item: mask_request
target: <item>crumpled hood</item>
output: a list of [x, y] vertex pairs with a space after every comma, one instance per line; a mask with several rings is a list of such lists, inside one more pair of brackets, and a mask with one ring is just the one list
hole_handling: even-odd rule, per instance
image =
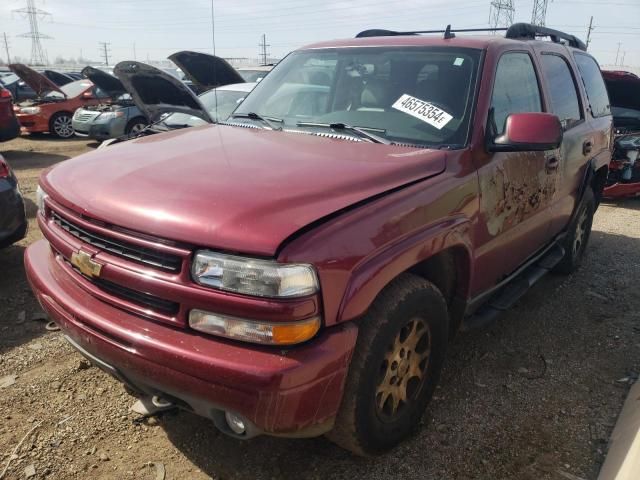
[[85, 154], [62, 163], [42, 175], [42, 185], [55, 201], [79, 213], [104, 222], [158, 237], [203, 247], [268, 256], [274, 256], [281, 242], [301, 228], [341, 209], [380, 193], [443, 172], [447, 152], [325, 138], [312, 135], [218, 125], [208, 125], [133, 140]]

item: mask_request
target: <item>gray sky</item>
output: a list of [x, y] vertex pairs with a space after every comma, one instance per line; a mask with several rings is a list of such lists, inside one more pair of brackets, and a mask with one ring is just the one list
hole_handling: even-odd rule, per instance
[[[291, 50], [314, 41], [353, 36], [358, 31], [372, 27], [403, 30], [443, 28], [448, 22], [459, 28], [483, 27], [488, 25], [490, 0], [350, 0], [214, 0], [216, 23], [216, 54], [228, 57], [257, 57], [261, 34], [266, 34], [271, 56], [281, 57]], [[38, 7], [51, 13], [40, 21], [40, 31], [54, 37], [42, 41], [51, 62], [58, 56], [99, 59], [98, 42], [110, 42], [113, 62], [133, 58], [135, 42], [137, 60], [161, 60], [177, 50], [187, 49], [211, 52], [212, 43], [210, 0], [36, 0]], [[570, 32], [584, 39], [590, 16], [595, 16], [590, 50], [603, 65], [613, 65], [620, 41], [619, 63], [624, 56], [625, 66], [640, 67], [640, 0], [612, 0], [608, 2], [591, 0], [549, 0], [547, 25]], [[26, 7], [26, 0], [0, 0], [0, 35], [6, 31], [10, 46], [10, 53], [29, 60], [32, 40], [17, 36], [29, 30], [28, 19], [12, 10]], [[530, 21], [533, 0], [514, 0], [516, 21]], [[5, 58], [4, 45], [0, 36], [0, 58]]]

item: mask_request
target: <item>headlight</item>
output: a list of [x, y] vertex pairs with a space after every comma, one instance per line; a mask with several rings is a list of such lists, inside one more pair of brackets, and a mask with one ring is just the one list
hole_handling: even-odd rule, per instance
[[320, 327], [320, 320], [318, 316], [307, 320], [287, 323], [264, 322], [249, 320], [197, 310], [191, 310], [189, 317], [189, 324], [191, 328], [202, 332], [233, 339], [255, 343], [271, 345], [290, 345], [300, 343], [310, 339], [317, 333]]
[[40, 185], [37, 186], [36, 195], [36, 201], [37, 207], [40, 212], [44, 213], [45, 204], [44, 206], [44, 204], [45, 200], [48, 196], [40, 186]]
[[310, 264], [284, 264], [273, 261], [239, 257], [207, 251], [200, 251], [196, 253], [192, 268], [192, 276], [197, 283], [222, 290], [243, 294], [262, 297], [277, 297], [286, 298], [306, 296], [318, 291], [319, 285], [315, 270]]
[[24, 107], [20, 108], [20, 113], [27, 114], [36, 114], [40, 113], [41, 109], [41, 108], [36, 106], [34, 107]]
[[121, 111], [107, 111], [109, 112], [104, 112], [99, 115], [100, 120], [110, 120], [116, 118], [123, 117], [125, 112]]

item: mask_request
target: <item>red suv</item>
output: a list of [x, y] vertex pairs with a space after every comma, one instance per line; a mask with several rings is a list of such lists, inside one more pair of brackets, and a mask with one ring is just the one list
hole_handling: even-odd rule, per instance
[[212, 419], [221, 431], [242, 439], [261, 434], [301, 438], [326, 434], [336, 443], [359, 454], [374, 454], [391, 448], [414, 431], [437, 383], [449, 341], [462, 326], [477, 326], [511, 305], [547, 271], [572, 272], [581, 262], [610, 161], [611, 118], [607, 93], [597, 64], [577, 38], [554, 30], [517, 23], [502, 37], [457, 37], [450, 28], [435, 37], [412, 32], [367, 31], [352, 39], [315, 44], [295, 51], [275, 67], [240, 104], [227, 122], [135, 139], [67, 161], [42, 174], [38, 221], [46, 239], [30, 246], [25, 254], [26, 272], [39, 301], [79, 351], [156, 405], [175, 405]]
[[17, 137], [20, 133], [20, 126], [13, 110], [12, 95], [10, 91], [0, 86], [0, 142], [8, 141]]

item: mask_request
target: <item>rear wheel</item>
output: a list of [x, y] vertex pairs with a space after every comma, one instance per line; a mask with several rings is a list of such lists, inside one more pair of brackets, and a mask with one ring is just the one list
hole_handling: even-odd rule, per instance
[[60, 138], [71, 138], [74, 134], [74, 130], [72, 124], [72, 117], [70, 113], [64, 112], [59, 112], [52, 116], [50, 123], [50, 132]]
[[592, 227], [593, 218], [596, 207], [596, 203], [594, 194], [591, 188], [587, 187], [576, 215], [570, 227], [563, 244], [565, 251], [564, 257], [556, 267], [555, 271], [566, 274], [572, 273], [580, 266], [589, 240]]
[[149, 123], [142, 117], [138, 117], [133, 119], [128, 122], [125, 128], [125, 135], [136, 135], [142, 131]]
[[381, 293], [360, 323], [358, 339], [345, 388], [342, 404], [333, 430], [327, 435], [333, 442], [359, 455], [369, 455], [383, 452], [392, 448], [418, 428], [423, 413], [437, 383], [445, 355], [448, 337], [448, 316], [446, 302], [437, 288], [422, 278], [409, 274], [403, 274]]

